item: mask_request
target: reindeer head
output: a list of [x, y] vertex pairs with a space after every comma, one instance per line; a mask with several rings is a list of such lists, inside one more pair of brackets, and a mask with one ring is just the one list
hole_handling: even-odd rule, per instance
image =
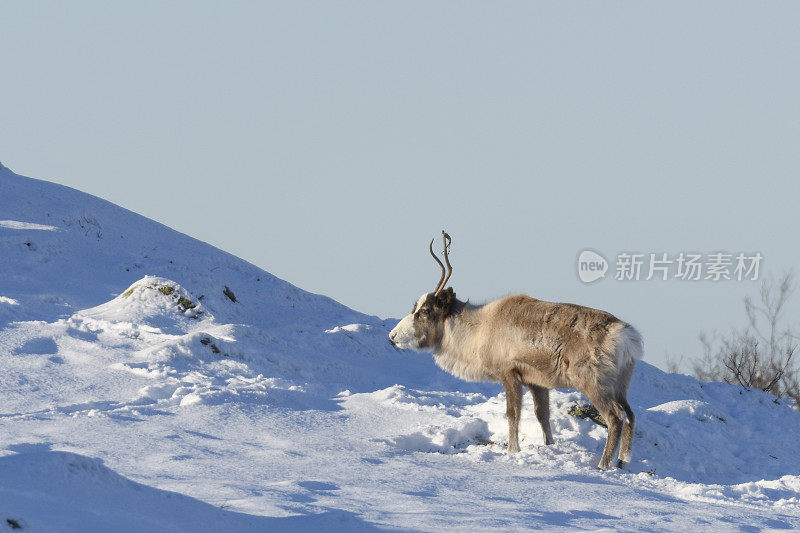
[[428, 249], [441, 268], [442, 272], [441, 277], [434, 291], [422, 295], [414, 305], [412, 312], [401, 320], [389, 335], [390, 342], [400, 348], [410, 348], [416, 350], [432, 349], [440, 344], [443, 336], [445, 319], [452, 314], [454, 305], [457, 301], [453, 289], [444, 287], [453, 271], [449, 261], [448, 252], [452, 238], [443, 230], [444, 256], [448, 271], [433, 251], [433, 238]]

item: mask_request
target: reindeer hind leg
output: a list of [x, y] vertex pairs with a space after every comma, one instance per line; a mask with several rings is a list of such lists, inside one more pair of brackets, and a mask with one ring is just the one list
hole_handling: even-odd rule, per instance
[[623, 418], [624, 410], [621, 404], [616, 401], [612, 400], [605, 401], [598, 398], [589, 398], [606, 421], [608, 429], [608, 436], [606, 442], [598, 467], [602, 470], [611, 470], [613, 459], [619, 446], [623, 425]]
[[618, 467], [623, 469], [627, 467], [630, 463], [632, 455], [632, 445], [635, 422], [635, 417], [631, 408], [626, 399], [622, 398], [619, 402], [624, 410], [625, 414], [625, 425], [622, 432], [620, 450], [619, 454]]

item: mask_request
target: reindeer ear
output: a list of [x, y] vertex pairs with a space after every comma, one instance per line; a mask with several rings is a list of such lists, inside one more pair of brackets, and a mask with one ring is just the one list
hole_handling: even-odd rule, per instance
[[436, 298], [436, 302], [437, 306], [441, 307], [448, 310], [455, 299], [455, 294], [452, 287], [448, 287], [440, 292], [440, 293]]

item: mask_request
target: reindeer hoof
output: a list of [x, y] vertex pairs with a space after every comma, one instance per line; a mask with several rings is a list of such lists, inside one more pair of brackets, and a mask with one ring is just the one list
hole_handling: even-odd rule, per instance
[[510, 445], [509, 444], [507, 451], [508, 454], [511, 455], [519, 452], [520, 450], [519, 446], [513, 447]]

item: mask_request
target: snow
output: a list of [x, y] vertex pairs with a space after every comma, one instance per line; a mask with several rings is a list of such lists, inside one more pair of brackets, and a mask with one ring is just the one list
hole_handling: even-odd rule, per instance
[[567, 414], [573, 405], [587, 402], [578, 392], [563, 390], [550, 393], [555, 445], [545, 446], [529, 397], [524, 400], [521, 453], [508, 457], [504, 397], [498, 385], [462, 382], [437, 369], [430, 356], [395, 349], [386, 335], [397, 322], [355, 312], [324, 296], [307, 293], [242, 260], [105, 201], [62, 186], [18, 176], [0, 166], [0, 376], [0, 529], [15, 522], [26, 531], [367, 531], [386, 529], [434, 531], [556, 529], [671, 530], [800, 529], [800, 463], [797, 459], [800, 414], [766, 393], [664, 373], [643, 361], [638, 362], [629, 398], [637, 417], [633, 462], [627, 471], [600, 472], [595, 467], [606, 437], [605, 427]]
[[20, 221], [10, 220], [0, 220], [0, 227], [12, 229], [16, 229], [25, 230], [23, 229], [33, 230], [56, 231], [57, 227], [53, 226]]

